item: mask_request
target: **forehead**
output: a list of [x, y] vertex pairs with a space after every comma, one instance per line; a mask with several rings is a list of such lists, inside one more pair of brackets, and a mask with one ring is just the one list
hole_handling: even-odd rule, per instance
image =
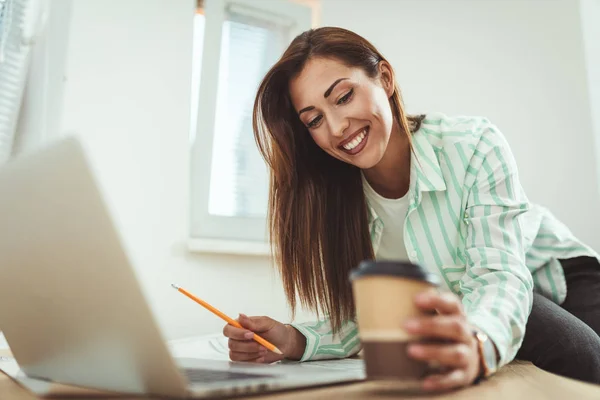
[[357, 68], [351, 68], [336, 60], [321, 58], [316, 58], [308, 61], [299, 75], [290, 81], [289, 88], [291, 99], [294, 106], [297, 110], [311, 105], [316, 106], [318, 102], [325, 101], [324, 94], [327, 89], [338, 79], [343, 78], [357, 79], [359, 77], [361, 70]]

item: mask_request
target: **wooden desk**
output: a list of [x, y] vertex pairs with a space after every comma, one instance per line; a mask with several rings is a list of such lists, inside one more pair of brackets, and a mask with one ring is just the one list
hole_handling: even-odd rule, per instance
[[[488, 400], [519, 400], [552, 399], [563, 400], [567, 399], [578, 400], [600, 400], [600, 386], [583, 383], [551, 374], [541, 370], [529, 363], [521, 362], [514, 362], [505, 367], [490, 379], [478, 385], [454, 392], [436, 395], [425, 395], [416, 397], [404, 396], [397, 394], [376, 393], [368, 383], [358, 383], [293, 391], [260, 396], [244, 397], [244, 399], [291, 400], [313, 400], [317, 399], [338, 400], [371, 399], [408, 399], [412, 398], [422, 400], [430, 399], [443, 400], [483, 399]], [[0, 400], [39, 400], [39, 398], [16, 383], [9, 377], [0, 372]], [[149, 397], [113, 397], [106, 399], [115, 400], [137, 400], [152, 399]], [[57, 400], [72, 400], [76, 398], [72, 397], [52, 397]]]

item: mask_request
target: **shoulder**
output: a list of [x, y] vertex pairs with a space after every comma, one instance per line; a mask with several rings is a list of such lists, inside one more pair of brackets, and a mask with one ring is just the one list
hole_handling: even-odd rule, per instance
[[472, 156], [475, 152], [480, 153], [486, 153], [496, 148], [508, 149], [508, 144], [504, 136], [498, 128], [488, 118], [481, 116], [449, 116], [442, 113], [428, 113], [423, 120], [419, 129], [415, 134], [422, 135], [432, 146], [438, 150], [458, 150], [466, 156]]

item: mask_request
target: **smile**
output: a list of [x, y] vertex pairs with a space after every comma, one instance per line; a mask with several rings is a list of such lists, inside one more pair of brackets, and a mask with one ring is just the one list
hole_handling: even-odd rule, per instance
[[360, 131], [355, 134], [350, 138], [338, 146], [338, 148], [351, 155], [358, 154], [365, 146], [367, 142], [368, 137], [370, 128], [367, 126]]

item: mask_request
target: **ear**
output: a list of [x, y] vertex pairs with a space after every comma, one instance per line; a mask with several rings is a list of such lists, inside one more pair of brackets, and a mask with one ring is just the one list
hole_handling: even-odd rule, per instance
[[391, 97], [394, 92], [395, 88], [394, 74], [391, 66], [386, 60], [380, 61], [378, 66], [379, 70], [379, 77], [381, 84], [385, 91], [388, 97]]

